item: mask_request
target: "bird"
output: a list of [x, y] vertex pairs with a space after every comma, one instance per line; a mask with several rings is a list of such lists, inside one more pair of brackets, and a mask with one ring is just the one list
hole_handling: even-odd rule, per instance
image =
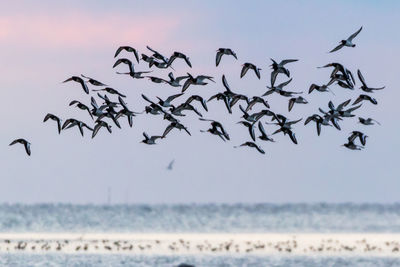
[[171, 102], [176, 98], [177, 98], [184, 94], [182, 93], [178, 94], [176, 94], [168, 97], [166, 100], [162, 100], [161, 98], [157, 97], [159, 100], [158, 104], [163, 107], [172, 107]]
[[274, 92], [286, 97], [292, 97], [294, 93], [295, 94], [300, 94], [303, 92], [296, 92], [284, 91], [283, 88], [289, 84], [292, 80], [293, 79], [289, 79], [289, 80], [282, 83], [277, 86], [272, 85], [271, 87], [267, 86], [267, 87], [269, 90], [261, 96], [266, 96], [271, 94], [274, 93]]
[[189, 57], [188, 57], [184, 54], [180, 52], [176, 52], [176, 50], [169, 59], [168, 64], [169, 65], [173, 64], [172, 63], [176, 58], [180, 58], [185, 60], [186, 64], [191, 68], [192, 68], [192, 65], [189, 59]]
[[95, 124], [94, 129], [92, 134], [92, 138], [94, 138], [97, 134], [99, 130], [103, 127], [107, 129], [109, 133], [113, 133], [112, 132], [111, 126], [107, 123], [103, 121], [99, 120], [101, 121], [97, 121], [96, 126]]
[[71, 81], [77, 82], [77, 83], [81, 84], [81, 85], [83, 89], [86, 94], [89, 94], [89, 90], [84, 80], [80, 77], [76, 76], [73, 76], [69, 78], [62, 82], [65, 83]]
[[258, 129], [260, 130], [261, 134], [262, 135], [258, 137], [258, 138], [264, 141], [276, 142], [273, 140], [275, 139], [270, 138], [266, 133], [261, 121], [259, 121], [258, 124]]
[[377, 90], [381, 90], [385, 88], [385, 86], [378, 88], [372, 88], [368, 87], [362, 74], [360, 70], [357, 71], [357, 72], [360, 82], [361, 80], [362, 86], [361, 85], [360, 89], [368, 93], [373, 93], [373, 91]]
[[369, 96], [369, 95], [362, 94], [354, 101], [353, 105], [355, 105], [363, 101], [368, 101], [375, 105], [379, 104], [378, 103], [377, 100]]
[[200, 102], [206, 112], [207, 110], [208, 112], [208, 108], [206, 102], [201, 96], [197, 95], [193, 95], [189, 97], [185, 102], [185, 103], [189, 104], [193, 101], [197, 101]]
[[173, 168], [173, 167], [175, 160], [172, 160], [168, 165], [166, 169], [171, 171]]
[[254, 96], [253, 96], [251, 100], [249, 100], [247, 107], [245, 110], [247, 112], [252, 109], [252, 108], [256, 103], [260, 103], [264, 105], [265, 107], [270, 108], [270, 104], [269, 106], [268, 101], [264, 100], [262, 97]]
[[290, 71], [286, 68], [283, 66], [286, 65], [286, 64], [298, 61], [297, 59], [287, 59], [283, 60], [279, 63], [278, 63], [273, 59], [271, 57], [271, 61], [274, 62], [270, 65], [273, 70], [271, 74], [271, 86], [273, 87], [275, 83], [277, 75], [280, 73], [286, 74], [285, 75], [289, 78], [290, 76]]
[[312, 84], [309, 89], [308, 95], [309, 94], [314, 90], [316, 90], [320, 92], [330, 92], [334, 95], [335, 95], [329, 88], [327, 85], [322, 85], [320, 86], [316, 84]]
[[195, 112], [198, 116], [202, 117], [202, 114], [195, 108], [190, 104], [186, 103], [183, 103], [176, 107], [172, 105], [171, 106], [170, 111], [173, 115], [180, 116], [185, 116], [185, 114], [180, 113], [185, 110], [190, 110]]
[[43, 123], [44, 122], [45, 122], [49, 119], [53, 120], [57, 122], [58, 133], [60, 134], [61, 132], [61, 126], [62, 120], [53, 114], [49, 113], [44, 117]]
[[155, 141], [163, 136], [153, 136], [149, 137], [146, 132], [143, 132], [143, 135], [145, 139], [140, 142], [150, 145], [152, 145], [156, 144]]
[[295, 103], [300, 104], [308, 104], [308, 101], [304, 98], [301, 96], [297, 96], [299, 97], [292, 98], [289, 100], [288, 109], [289, 113], [291, 111]]
[[17, 139], [13, 141], [8, 145], [11, 146], [18, 143], [23, 145], [28, 156], [32, 155], [31, 154], [31, 147], [30, 149], [31, 143], [26, 140], [22, 138], [18, 138], [20, 139]]
[[212, 128], [209, 129], [205, 132], [209, 132], [212, 134], [220, 136], [224, 142], [226, 138], [226, 140], [230, 140], [229, 134], [226, 131], [220, 122], [213, 120], [201, 118], [198, 119], [202, 121], [207, 121], [211, 122], [211, 124]]
[[117, 120], [122, 116], [124, 115], [127, 116], [128, 122], [130, 126], [131, 128], [133, 123], [132, 119], [134, 115], [135, 117], [136, 115], [137, 114], [141, 114], [138, 112], [134, 112], [129, 109], [127, 105], [121, 97], [119, 96], [118, 98], [119, 102], [123, 108], [116, 114], [115, 119]]
[[363, 148], [364, 147], [354, 144], [355, 143], [350, 141], [342, 145], [343, 146], [351, 150], [362, 150]]
[[251, 123], [247, 121], [239, 121], [238, 124], [241, 124], [248, 128], [249, 134], [253, 141], [255, 141], [256, 140], [254, 126], [255, 122]]
[[260, 79], [260, 70], [262, 70], [253, 64], [251, 63], [244, 63], [242, 66], [241, 75], [240, 73], [240, 78], [241, 78], [246, 74], [249, 69], [252, 69], [255, 73], [258, 79]]
[[154, 83], [158, 83], [159, 84], [163, 83], [167, 83], [169, 82], [161, 78], [152, 76], [146, 76], [146, 78], [147, 78]]
[[381, 124], [377, 121], [371, 118], [367, 118], [367, 119], [361, 117], [357, 118], [359, 119], [359, 123], [363, 124], [364, 125], [374, 125], [374, 122], [378, 124], [379, 125]]
[[171, 122], [167, 127], [164, 132], [162, 136], [160, 137], [164, 139], [169, 132], [173, 129], [175, 128], [177, 129], [186, 131], [186, 132], [190, 137], [191, 135], [191, 134], [186, 127], [182, 124], [178, 122]]
[[95, 86], [107, 86], [107, 85], [101, 82], [99, 82], [99, 81], [89, 77], [82, 74], [81, 75], [82, 77], [88, 79], [87, 82]]
[[218, 66], [220, 62], [223, 55], [232, 55], [237, 61], [237, 56], [235, 52], [231, 49], [229, 48], [220, 48], [215, 52], [217, 52], [216, 57], [216, 66]]
[[359, 138], [361, 144], [364, 146], [366, 145], [366, 139], [368, 136], [363, 133], [359, 131], [353, 131], [349, 134], [352, 134], [348, 137], [348, 141], [351, 142], [355, 142], [353, 141], [357, 138]]
[[121, 51], [125, 50], [125, 51], [134, 53], [134, 55], [136, 59], [136, 60], [139, 64], [139, 56], [138, 52], [135, 48], [128, 46], [120, 46], [116, 51], [116, 52], [114, 56], [114, 58], [118, 56]]
[[79, 101], [75, 100], [74, 100], [70, 102], [69, 106], [76, 105], [76, 107], [77, 107], [82, 110], [87, 110], [92, 119], [93, 119], [93, 116], [90, 109], [89, 108], [89, 107]]
[[186, 73], [188, 74], [188, 78], [185, 82], [182, 89], [182, 93], [187, 90], [190, 85], [205, 85], [209, 84], [205, 81], [208, 80], [209, 80], [215, 83], [215, 82], [213, 79], [213, 77], [204, 75], [199, 75], [195, 77], [193, 77], [190, 73]]
[[253, 142], [248, 142], [250, 141], [246, 142], [238, 146], [235, 146], [235, 148], [240, 147], [246, 146], [251, 147], [257, 149], [257, 151], [261, 153], [261, 154], [265, 154], [265, 151], [262, 149], [257, 145]]
[[314, 121], [316, 124], [317, 131], [317, 135], [320, 136], [321, 130], [321, 125], [327, 126], [331, 126], [329, 123], [329, 119], [328, 117], [324, 117], [324, 118], [317, 114], [312, 114], [314, 115], [309, 116], [305, 121], [304, 125], [307, 125], [309, 122]]
[[93, 129], [86, 124], [81, 121], [71, 118], [65, 121], [62, 127], [62, 130], [71, 128], [72, 127], [76, 126], [78, 127], [80, 132], [83, 138], [84, 135], [83, 128], [84, 127], [86, 127], [88, 130], [93, 131]]
[[355, 47], [356, 45], [352, 43], [352, 41], [361, 31], [363, 27], [361, 25], [360, 29], [351, 35], [345, 40], [341, 40], [340, 44], [333, 49], [328, 53], [330, 53], [334, 52], [344, 47], [344, 46], [351, 47]]
[[181, 87], [182, 85], [180, 84], [181, 82], [182, 81], [189, 78], [189, 76], [180, 76], [175, 78], [172, 72], [171, 71], [168, 75], [170, 79], [169, 81], [166, 81], [168, 84], [174, 87]]
[[126, 96], [118, 92], [117, 90], [110, 87], [106, 87], [102, 89], [95, 89], [91, 91], [104, 91], [111, 94], [115, 94], [117, 95], [125, 98]]

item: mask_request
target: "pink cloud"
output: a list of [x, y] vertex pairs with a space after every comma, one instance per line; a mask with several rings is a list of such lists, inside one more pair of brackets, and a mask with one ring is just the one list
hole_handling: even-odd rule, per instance
[[55, 14], [37, 15], [22, 15], [0, 16], [0, 42], [4, 44], [15, 44], [44, 47], [75, 47], [79, 48], [86, 47], [99, 47], [112, 44], [124, 44], [143, 45], [148, 43], [159, 44], [165, 41], [168, 37], [179, 25], [179, 20], [173, 16], [154, 16], [148, 15], [140, 17], [136, 16], [123, 16], [115, 14], [105, 15], [98, 15], [78, 13], [72, 14], [63, 14], [59, 15]]

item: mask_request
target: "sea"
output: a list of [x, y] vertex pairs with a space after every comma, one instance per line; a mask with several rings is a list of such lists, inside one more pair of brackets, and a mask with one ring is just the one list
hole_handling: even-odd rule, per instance
[[[400, 233], [400, 204], [360, 204], [346, 203], [338, 204], [317, 203], [313, 204], [211, 204], [153, 205], [136, 204], [102, 205], [43, 204], [28, 205], [18, 204], [0, 204], [0, 232], [5, 233], [169, 233]], [[0, 266], [167, 266], [177, 266], [183, 263], [199, 266], [400, 266], [400, 257], [340, 256], [297, 256], [279, 255], [263, 256], [238, 254], [234, 256], [226, 255], [141, 255], [87, 254], [39, 253], [14, 253], [0, 252]]]

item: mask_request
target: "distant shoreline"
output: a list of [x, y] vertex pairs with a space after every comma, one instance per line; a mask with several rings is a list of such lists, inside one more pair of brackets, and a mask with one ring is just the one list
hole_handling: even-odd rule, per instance
[[295, 255], [346, 255], [369, 256], [393, 256], [400, 257], [400, 233], [394, 233], [67, 233], [0, 233], [0, 253], [121, 253], [151, 255], [212, 254], [220, 255], [227, 254], [243, 254], [266, 255], [272, 254]]

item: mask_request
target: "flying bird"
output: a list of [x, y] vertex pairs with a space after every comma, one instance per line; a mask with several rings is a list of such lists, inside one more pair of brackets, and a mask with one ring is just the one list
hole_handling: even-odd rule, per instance
[[385, 86], [378, 88], [374, 88], [368, 87], [362, 74], [360, 70], [358, 70], [357, 73], [360, 80], [362, 84], [363, 85], [359, 88], [362, 90], [368, 93], [373, 93], [373, 91], [377, 90], [381, 90], [385, 88]]
[[254, 71], [258, 79], [260, 79], [260, 70], [262, 70], [253, 64], [251, 63], [244, 63], [242, 66], [241, 75], [240, 73], [240, 78], [242, 78], [245, 74], [246, 76], [247, 71], [250, 69]]
[[292, 98], [289, 100], [288, 109], [289, 113], [291, 111], [295, 103], [300, 104], [308, 104], [308, 101], [304, 98], [301, 96], [297, 96], [299, 97]]
[[61, 132], [61, 126], [62, 120], [56, 116], [50, 113], [48, 113], [44, 118], [43, 122], [45, 122], [49, 119], [53, 120], [57, 122], [58, 133], [60, 134]]
[[379, 104], [378, 103], [377, 100], [369, 96], [369, 95], [362, 94], [354, 101], [353, 105], [355, 105], [363, 101], [368, 101], [375, 105]]
[[189, 57], [188, 57], [184, 54], [180, 52], [174, 52], [170, 58], [169, 57], [168, 65], [171, 65], [176, 58], [180, 58], [185, 60], [186, 64], [191, 68], [192, 68], [192, 65], [189, 59]]
[[220, 62], [223, 55], [232, 55], [237, 61], [237, 56], [235, 52], [232, 49], [228, 48], [220, 48], [217, 50], [216, 59], [216, 66], [218, 66]]
[[238, 146], [235, 146], [235, 148], [246, 146], [257, 149], [257, 151], [261, 153], [261, 154], [265, 154], [265, 151], [258, 146], [253, 142], [246, 142]]
[[276, 142], [273, 140], [275, 139], [273, 139], [267, 135], [265, 130], [263, 126], [261, 121], [258, 122], [258, 127], [260, 131], [261, 135], [260, 137], [259, 135], [259, 139], [263, 140], [264, 141]]
[[143, 134], [143, 135], [145, 139], [140, 142], [150, 145], [152, 145], [156, 144], [155, 141], [160, 138], [162, 137], [160, 136], [153, 136], [149, 137], [144, 131]]
[[168, 165], [166, 169], [168, 170], [172, 170], [173, 168], [173, 167], [175, 160], [172, 160]]
[[81, 75], [82, 77], [87, 79], [87, 82], [95, 86], [107, 86], [107, 85], [101, 82], [99, 82], [99, 81], [89, 77], [82, 74]]
[[344, 46], [351, 47], [355, 47], [356, 45], [352, 43], [352, 40], [361, 32], [362, 28], [362, 26], [360, 29], [351, 35], [345, 40], [341, 40], [340, 44], [333, 49], [328, 53], [330, 53], [334, 52], [344, 47]]
[[76, 105], [76, 107], [80, 108], [79, 109], [88, 111], [89, 114], [92, 119], [93, 119], [93, 116], [89, 107], [79, 101], [75, 100], [74, 100], [70, 102], [69, 106]]
[[89, 94], [89, 90], [84, 80], [80, 77], [76, 76], [73, 76], [69, 78], [62, 82], [65, 83], [71, 81], [73, 81], [79, 83], [82, 87], [85, 93], [88, 94]]
[[8, 145], [11, 146], [18, 143], [23, 145], [28, 156], [32, 155], [31, 154], [31, 147], [30, 149], [31, 143], [24, 139], [20, 138], [21, 139], [17, 139], [13, 141]]
[[271, 86], [273, 87], [275, 83], [277, 75], [280, 73], [281, 73], [285, 74], [289, 79], [290, 77], [290, 71], [286, 68], [283, 66], [286, 65], [286, 64], [298, 61], [297, 59], [289, 59], [283, 60], [279, 63], [278, 63], [273, 59], [271, 57], [271, 61], [274, 62], [270, 65], [273, 70], [271, 74]]
[[361, 117], [357, 118], [359, 119], [359, 123], [363, 124], [364, 125], [374, 125], [374, 122], [378, 124], [379, 125], [381, 124], [377, 121], [371, 118], [367, 118], [367, 119]]
[[120, 52], [124, 50], [128, 52], [134, 53], [134, 55], [136, 59], [136, 60], [139, 64], [139, 56], [138, 52], [135, 48], [128, 46], [120, 46], [117, 50], [114, 56], [114, 58], [118, 56]]

